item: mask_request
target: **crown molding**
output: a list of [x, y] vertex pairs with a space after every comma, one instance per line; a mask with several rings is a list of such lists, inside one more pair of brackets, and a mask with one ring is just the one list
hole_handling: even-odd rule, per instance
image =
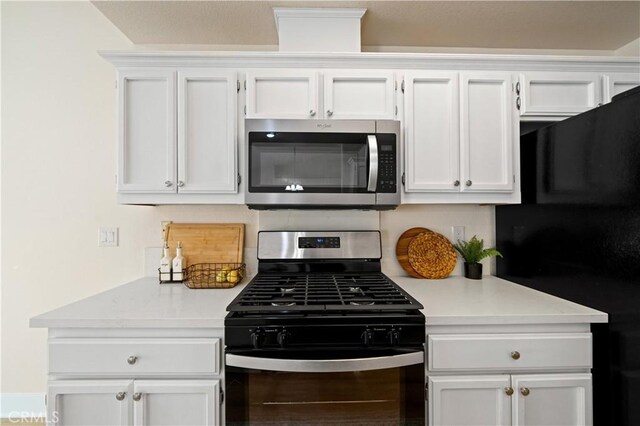
[[99, 51], [98, 54], [116, 67], [169, 67], [192, 68], [207, 67], [230, 68], [340, 68], [452, 70], [543, 71], [620, 72], [640, 72], [640, 58], [608, 56], [600, 57], [584, 56], [478, 54], [403, 53], [370, 52], [356, 53], [289, 53], [268, 51], [254, 52], [169, 51], [137, 51]]
[[299, 8], [277, 7], [273, 7], [273, 11], [276, 24], [276, 28], [279, 32], [279, 22], [280, 18], [307, 18], [305, 19], [328, 18], [337, 19], [337, 18], [360, 19], [363, 17], [366, 12], [367, 8]]

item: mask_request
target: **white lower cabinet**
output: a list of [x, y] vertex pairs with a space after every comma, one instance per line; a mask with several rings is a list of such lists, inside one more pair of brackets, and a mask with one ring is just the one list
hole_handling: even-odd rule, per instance
[[219, 424], [219, 412], [218, 407], [220, 403], [219, 380], [54, 380], [49, 383], [48, 404], [48, 423], [63, 426], [110, 425], [161, 426], [190, 425], [206, 426]]
[[520, 426], [584, 426], [592, 423], [591, 374], [533, 374], [532, 375], [452, 376], [439, 376], [429, 377], [428, 389], [429, 409], [429, 426], [503, 426], [507, 425]]
[[100, 426], [131, 425], [131, 400], [129, 396], [133, 391], [133, 381], [129, 380], [51, 380], [48, 385], [47, 406], [47, 424], [63, 426], [84, 426], [89, 425]]
[[511, 398], [504, 392], [510, 385], [509, 375], [498, 375], [496, 376], [443, 376], [429, 377], [428, 391], [429, 407], [428, 411], [429, 425], [433, 426], [438, 425], [466, 425], [470, 426], [485, 425], [507, 426], [511, 424]]

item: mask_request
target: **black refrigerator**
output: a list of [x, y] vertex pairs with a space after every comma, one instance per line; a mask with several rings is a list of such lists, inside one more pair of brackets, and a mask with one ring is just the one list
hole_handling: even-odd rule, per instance
[[619, 95], [610, 103], [566, 120], [541, 128], [521, 136], [520, 147], [521, 157], [522, 205], [496, 206], [496, 231], [497, 247], [505, 256], [497, 260], [497, 276], [609, 313], [609, 324], [593, 324], [594, 350], [594, 425], [640, 426], [640, 87]]

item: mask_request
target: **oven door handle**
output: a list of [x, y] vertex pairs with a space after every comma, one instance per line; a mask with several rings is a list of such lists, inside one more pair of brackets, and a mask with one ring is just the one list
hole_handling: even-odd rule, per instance
[[424, 363], [424, 352], [419, 351], [404, 354], [380, 357], [344, 359], [332, 359], [328, 360], [320, 359], [289, 359], [265, 358], [232, 354], [226, 354], [226, 365], [229, 366], [250, 369], [270, 371], [311, 373], [332, 372], [350, 372], [397, 368]]
[[367, 191], [370, 192], [375, 192], [377, 187], [378, 173], [378, 146], [377, 139], [376, 135], [368, 135], [369, 161], [369, 171]]

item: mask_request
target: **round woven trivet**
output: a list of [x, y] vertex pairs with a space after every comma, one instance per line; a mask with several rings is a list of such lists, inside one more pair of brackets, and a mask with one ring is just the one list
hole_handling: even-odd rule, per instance
[[438, 279], [447, 277], [453, 270], [457, 261], [457, 255], [455, 250], [449, 240], [441, 234], [433, 232], [425, 232], [413, 238], [409, 244], [408, 254], [410, 266], [423, 277], [433, 279]]

